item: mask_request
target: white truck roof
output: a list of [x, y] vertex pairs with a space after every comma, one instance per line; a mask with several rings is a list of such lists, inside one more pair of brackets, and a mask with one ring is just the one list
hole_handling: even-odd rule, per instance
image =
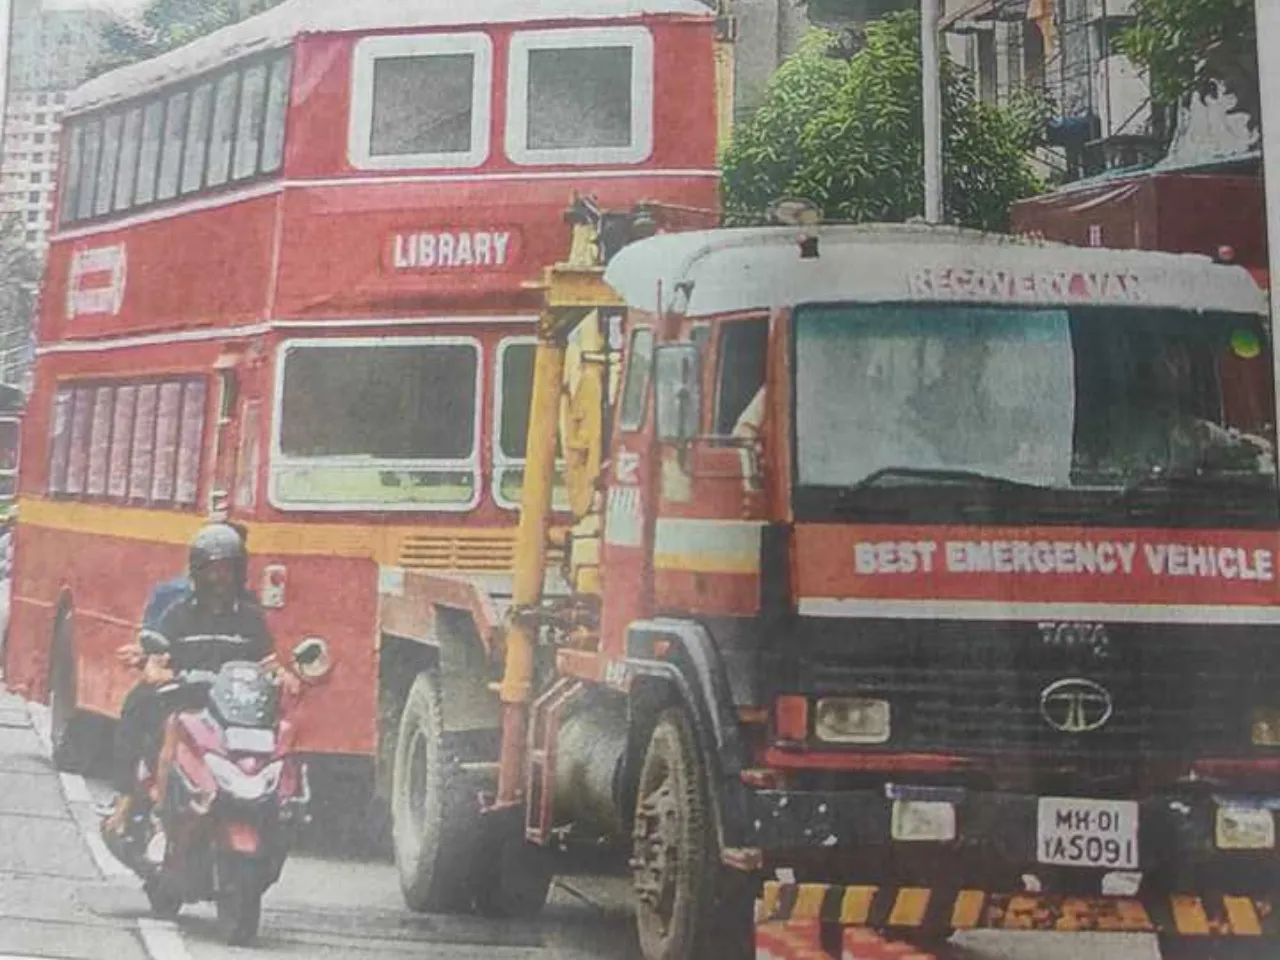
[[139, 96], [166, 84], [183, 80], [252, 54], [285, 47], [301, 34], [331, 33], [550, 21], [598, 21], [652, 15], [714, 16], [714, 10], [700, 0], [467, 0], [458, 3], [447, 0], [287, 0], [277, 7], [204, 36], [158, 57], [123, 67], [86, 82], [68, 97], [67, 113], [78, 113]]
[[[1262, 314], [1267, 312], [1266, 296], [1243, 267], [1214, 263], [1208, 257], [1142, 251], [1084, 248], [954, 228], [909, 224], [844, 226], [735, 228], [660, 235], [626, 246], [611, 262], [604, 278], [629, 305], [653, 311], [661, 289], [665, 307], [690, 317], [815, 302], [890, 302], [921, 301], [1040, 306], [1124, 305]], [[818, 258], [802, 259], [799, 240], [807, 231], [818, 238]]]

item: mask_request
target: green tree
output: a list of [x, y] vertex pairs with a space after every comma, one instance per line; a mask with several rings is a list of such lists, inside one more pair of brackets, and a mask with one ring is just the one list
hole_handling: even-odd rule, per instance
[[41, 271], [39, 260], [24, 244], [25, 226], [20, 216], [16, 214], [0, 215], [0, 374], [13, 374], [30, 336], [34, 322]]
[[[819, 204], [829, 220], [901, 222], [923, 213], [923, 135], [919, 19], [915, 13], [898, 13], [867, 24], [862, 47], [851, 54], [839, 34], [814, 30], [776, 73], [757, 112], [738, 128], [724, 155], [724, 197], [727, 219], [739, 223], [756, 221], [770, 202], [784, 195], [800, 195]], [[1029, 157], [1043, 130], [1047, 114], [1042, 103], [1025, 95], [1002, 107], [977, 99], [966, 71], [946, 60], [943, 77], [945, 210], [948, 221], [989, 230], [1006, 228], [1010, 203], [1043, 190]]]
[[1134, 0], [1134, 23], [1119, 37], [1118, 46], [1131, 59], [1148, 70], [1154, 100], [1164, 104], [1179, 104], [1196, 95], [1204, 98], [1223, 92], [1236, 97], [1235, 111], [1247, 114], [1251, 130], [1260, 130], [1260, 105], [1256, 23], [1254, 0]]
[[148, 0], [136, 17], [128, 18], [116, 15], [104, 26], [102, 55], [91, 72], [96, 75], [128, 64], [153, 57], [183, 45], [201, 36], [276, 5], [282, 0]]

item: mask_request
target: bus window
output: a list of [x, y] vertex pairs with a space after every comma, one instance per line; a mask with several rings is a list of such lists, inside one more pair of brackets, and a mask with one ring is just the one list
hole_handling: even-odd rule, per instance
[[84, 125], [76, 122], [70, 129], [68, 139], [69, 143], [62, 181], [65, 185], [65, 195], [62, 199], [61, 220], [64, 224], [72, 222], [77, 219], [78, 201], [81, 168], [83, 164], [83, 147]]
[[355, 51], [349, 149], [351, 163], [367, 168], [458, 167], [482, 164], [488, 154], [491, 54], [490, 38], [482, 34], [458, 34], [443, 36], [375, 37], [360, 41]]
[[70, 447], [66, 474], [65, 493], [79, 495], [84, 492], [88, 460], [88, 450], [92, 419], [94, 392], [93, 388], [76, 388], [73, 404], [70, 437]]
[[100, 497], [105, 495], [107, 490], [108, 457], [113, 413], [114, 388], [106, 386], [96, 387], [92, 425], [92, 431], [88, 442], [89, 446], [88, 465], [85, 492], [90, 496]]
[[161, 148], [164, 108], [164, 102], [158, 100], [147, 104], [144, 113], [135, 196], [135, 204], [140, 205], [152, 202], [155, 198], [157, 169]]
[[174, 499], [174, 494], [181, 410], [182, 384], [168, 381], [160, 386], [156, 418], [154, 467], [150, 500], [156, 503], [168, 503]]
[[238, 98], [239, 72], [231, 72], [220, 78], [216, 88], [206, 175], [206, 185], [217, 186], [226, 183], [229, 177]]
[[506, 142], [508, 155], [518, 163], [636, 163], [647, 158], [652, 148], [652, 89], [653, 55], [651, 34], [640, 27], [535, 31], [517, 34], [512, 41]]
[[120, 151], [123, 115], [116, 113], [107, 117], [104, 126], [102, 153], [97, 180], [94, 214], [99, 216], [111, 212], [113, 203], [117, 163]]
[[[515, 507], [519, 505], [523, 485], [536, 345], [534, 338], [509, 338], [500, 344], [497, 378], [495, 390], [494, 471], [493, 489], [496, 502], [503, 507]], [[568, 509], [567, 489], [563, 482], [562, 457], [558, 447], [556, 479], [553, 489], [553, 508], [561, 510]]]
[[70, 388], [59, 388], [55, 397], [50, 444], [49, 472], [47, 487], [49, 494], [65, 493], [66, 477], [69, 456], [72, 412], [74, 399], [74, 390]]
[[126, 114], [123, 128], [121, 149], [117, 169], [115, 188], [114, 209], [120, 211], [128, 209], [133, 203], [138, 160], [141, 141], [142, 113], [141, 107], [135, 107]]
[[360, 509], [469, 509], [478, 497], [477, 436], [479, 344], [459, 337], [394, 342], [306, 341], [289, 344], [284, 353], [271, 475], [273, 500], [280, 506]]
[[262, 173], [272, 173], [278, 171], [282, 163], [286, 128], [286, 119], [289, 97], [291, 57], [287, 54], [272, 61], [268, 88], [266, 114], [264, 128], [261, 167]]
[[169, 98], [164, 130], [156, 195], [156, 199], [161, 200], [171, 199], [177, 195], [179, 183], [179, 174], [183, 150], [183, 141], [187, 121], [190, 95], [186, 92], [179, 92]]
[[267, 79], [267, 65], [261, 64], [244, 69], [239, 105], [232, 175], [233, 179], [243, 179], [254, 176], [257, 172], [264, 120]]
[[78, 197], [76, 215], [78, 219], [86, 219], [92, 216], [94, 207], [94, 190], [97, 180], [97, 171], [101, 148], [102, 125], [100, 118], [95, 118], [84, 125], [83, 162], [80, 172]]
[[146, 501], [150, 496], [155, 436], [156, 409], [159, 386], [153, 383], [141, 386], [138, 393], [133, 442], [130, 465], [129, 498], [134, 501]]
[[181, 191], [184, 195], [199, 190], [203, 184], [213, 91], [212, 83], [204, 83], [195, 89], [191, 96], [188, 127], [186, 136], [181, 178]]
[[234, 499], [235, 505], [242, 510], [250, 510], [256, 507], [257, 501], [260, 448], [259, 433], [261, 429], [261, 401], [254, 400], [246, 403], [241, 430], [240, 446], [237, 461], [237, 469]]
[[18, 470], [18, 463], [20, 440], [20, 428], [17, 420], [5, 419], [0, 421], [0, 472], [9, 472]]
[[109, 461], [107, 494], [111, 499], [122, 500], [128, 496], [128, 472], [138, 388], [134, 385], [126, 385], [118, 388], [116, 392], [114, 416]]
[[174, 499], [178, 505], [187, 506], [195, 505], [198, 499], [199, 477], [204, 426], [206, 414], [206, 383], [200, 379], [187, 382], [184, 390], [178, 448], [178, 457]]

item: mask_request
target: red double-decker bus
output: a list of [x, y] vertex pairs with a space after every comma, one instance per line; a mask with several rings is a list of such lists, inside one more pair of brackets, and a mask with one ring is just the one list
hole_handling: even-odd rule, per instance
[[[409, 682], [425, 663], [465, 675], [494, 668], [487, 641], [509, 587], [540, 295], [528, 282], [569, 252], [564, 212], [576, 194], [615, 210], [648, 201], [694, 216], [717, 206], [716, 152], [725, 74], [715, 13], [697, 0], [478, 0], [465, 4], [289, 0], [271, 11], [85, 84], [68, 103], [58, 219], [41, 304], [35, 382], [25, 421], [11, 626], [3, 664], [9, 687], [51, 704], [59, 763], [77, 763], [86, 716], [113, 716], [135, 676], [114, 662], [114, 650], [133, 639], [148, 589], [185, 569], [185, 542], [208, 515], [229, 516], [248, 527], [252, 578], [279, 641], [322, 636], [335, 652], [333, 682], [300, 719], [304, 749], [337, 759], [385, 756]], [[426, 631], [379, 621], [379, 596], [426, 590], [434, 619]], [[454, 710], [461, 735], [493, 728], [485, 705], [474, 718]]]

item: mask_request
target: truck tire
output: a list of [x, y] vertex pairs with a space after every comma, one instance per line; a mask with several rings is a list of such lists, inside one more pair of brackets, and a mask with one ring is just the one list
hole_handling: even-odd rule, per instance
[[86, 719], [81, 715], [76, 702], [77, 687], [72, 642], [70, 613], [62, 612], [58, 616], [54, 629], [48, 685], [49, 695], [50, 741], [52, 760], [57, 770], [72, 773], [86, 773], [91, 756]]
[[261, 905], [265, 886], [258, 861], [242, 857], [227, 857], [220, 868], [219, 887], [216, 898], [216, 914], [215, 925], [220, 939], [232, 946], [247, 946], [257, 938], [261, 917]]
[[479, 834], [478, 807], [454, 775], [454, 762], [445, 750], [439, 679], [432, 670], [417, 675], [407, 697], [400, 717], [392, 773], [392, 828], [394, 852], [403, 897], [408, 908], [420, 912], [456, 913], [470, 911], [475, 900], [472, 876]]
[[705, 957], [734, 958], [747, 955], [751, 939], [751, 914], [737, 909], [739, 897], [729, 895], [719, 858], [707, 775], [691, 720], [683, 709], [671, 708], [661, 713], [651, 736], [638, 779], [633, 836], [633, 863], [638, 938], [645, 960], [700, 960]]

